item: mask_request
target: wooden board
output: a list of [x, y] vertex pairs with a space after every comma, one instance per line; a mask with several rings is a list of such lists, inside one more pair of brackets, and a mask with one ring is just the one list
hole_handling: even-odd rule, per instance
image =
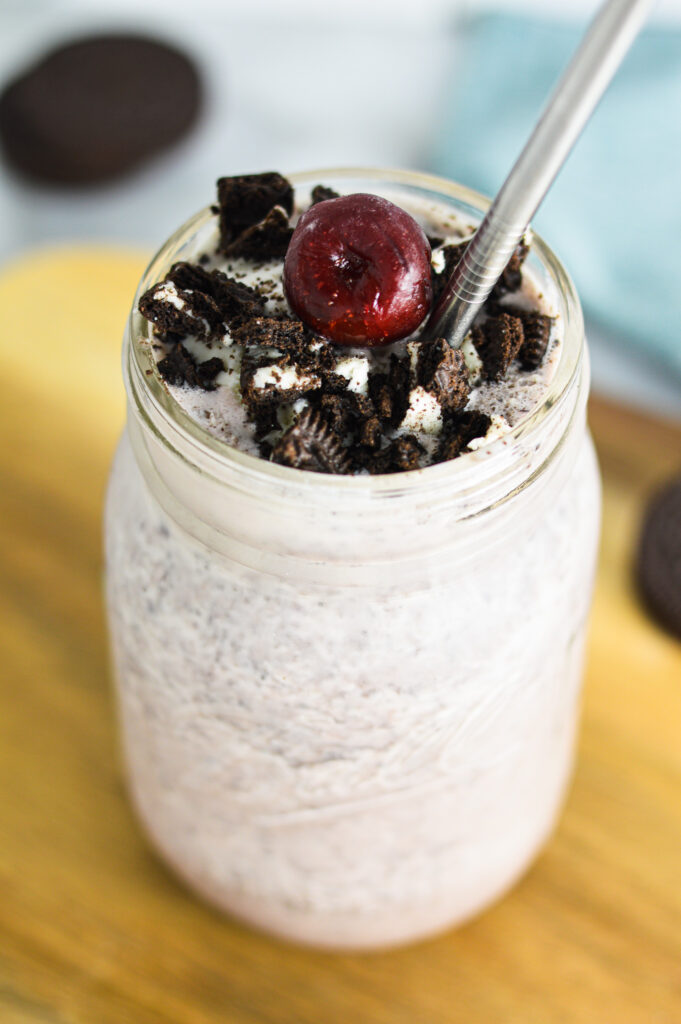
[[100, 593], [100, 511], [108, 466], [124, 412], [118, 357], [123, 321], [144, 261], [136, 253], [76, 250], [31, 257], [0, 274], [0, 327], [3, 381], [0, 409], [0, 852], [0, 1021], [4, 1024], [161, 1024], [675, 1024], [681, 1021], [681, 646], [649, 622], [635, 598], [630, 579], [631, 552], [644, 499], [654, 484], [681, 466], [681, 430], [594, 400], [590, 415], [605, 478], [605, 524], [591, 635], [583, 726], [575, 781], [556, 835], [533, 869], [506, 899], [462, 930], [402, 951], [366, 956], [316, 954], [279, 944], [232, 923], [197, 902], [151, 854], [133, 819], [121, 778]]

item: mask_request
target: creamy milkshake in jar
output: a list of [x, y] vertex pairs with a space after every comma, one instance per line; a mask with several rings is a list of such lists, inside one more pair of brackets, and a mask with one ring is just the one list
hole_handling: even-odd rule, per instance
[[[107, 502], [107, 592], [113, 656], [130, 790], [141, 821], [158, 851], [199, 894], [241, 919], [285, 938], [332, 949], [384, 947], [417, 939], [463, 921], [497, 899], [529, 865], [554, 825], [571, 769], [599, 522], [600, 488], [585, 416], [589, 372], [581, 313], [571, 282], [553, 253], [536, 235], [519, 249], [459, 354], [422, 333], [429, 308], [487, 205], [485, 198], [442, 179], [400, 172], [333, 171], [293, 176], [267, 175], [221, 180], [219, 202], [184, 226], [156, 256], [139, 287], [125, 340], [124, 362], [129, 404], [128, 424], [115, 459]], [[346, 282], [365, 303], [339, 314]]]

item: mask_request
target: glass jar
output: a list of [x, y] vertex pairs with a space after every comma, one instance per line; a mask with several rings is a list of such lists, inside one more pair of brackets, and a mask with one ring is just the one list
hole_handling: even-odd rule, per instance
[[[139, 287], [125, 340], [124, 361], [129, 403], [128, 425], [114, 461], [106, 512], [108, 610], [129, 786], [141, 820], [159, 852], [198, 893], [246, 921], [287, 938], [330, 948], [368, 948], [410, 941], [462, 921], [500, 896], [524, 871], [552, 829], [571, 769], [600, 513], [599, 476], [584, 417], [589, 375], [581, 312], [572, 284], [555, 256], [537, 236], [528, 262], [541, 287], [554, 295], [563, 330], [562, 353], [543, 404], [506, 436], [456, 460], [403, 474], [375, 477], [325, 476], [282, 467], [229, 448], [188, 417], [159, 383], [137, 300], [176, 261], [192, 253], [213, 221], [208, 209], [181, 228], [153, 260]], [[401, 172], [323, 171], [293, 177], [297, 188], [321, 182], [345, 192], [373, 191], [395, 198], [429, 197], [478, 221], [488, 201], [443, 179]]]

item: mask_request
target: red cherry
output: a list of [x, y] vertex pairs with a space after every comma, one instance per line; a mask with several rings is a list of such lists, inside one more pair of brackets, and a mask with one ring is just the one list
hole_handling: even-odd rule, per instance
[[289, 244], [284, 265], [284, 290], [291, 308], [308, 326], [336, 343], [351, 345], [379, 346], [403, 338], [413, 332], [423, 320], [431, 305], [430, 246], [422, 228], [407, 212], [384, 198], [369, 194], [355, 194], [322, 201], [312, 206], [301, 216]]

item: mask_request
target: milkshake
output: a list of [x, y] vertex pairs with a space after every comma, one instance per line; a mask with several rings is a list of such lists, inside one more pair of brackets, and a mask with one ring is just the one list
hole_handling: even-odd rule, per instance
[[[139, 289], [124, 346], [129, 422], [116, 457], [107, 502], [107, 588], [112, 647], [130, 789], [141, 820], [155, 846], [195, 890], [230, 913], [280, 936], [328, 948], [373, 948], [410, 941], [462, 921], [499, 897], [525, 869], [551, 831], [570, 772], [599, 519], [599, 482], [585, 421], [588, 369], [579, 304], [564, 270], [540, 238], [532, 238], [520, 281], [494, 298], [460, 358], [429, 349], [420, 325], [387, 346], [346, 344], [317, 356], [318, 329], [305, 324], [305, 353], [287, 360], [272, 332], [253, 343], [256, 318], [271, 332], [291, 320], [282, 259], [253, 261], [218, 251], [219, 216], [207, 209], [177, 233], [153, 261]], [[485, 199], [442, 180], [395, 172], [298, 175], [287, 218], [294, 228], [320, 184], [336, 193], [377, 195], [410, 212], [428, 237], [434, 279], [481, 218]], [[223, 329], [186, 322], [181, 341], [151, 303], [186, 303], [178, 312], [209, 321], [213, 307], [197, 308], [177, 263], [219, 272], [250, 291], [236, 291], [250, 316]], [[543, 316], [542, 361], [525, 368], [510, 319], [535, 325]], [[502, 375], [492, 360], [517, 345]], [[359, 411], [328, 424], [339, 407]], [[257, 385], [274, 393], [264, 404]]]

